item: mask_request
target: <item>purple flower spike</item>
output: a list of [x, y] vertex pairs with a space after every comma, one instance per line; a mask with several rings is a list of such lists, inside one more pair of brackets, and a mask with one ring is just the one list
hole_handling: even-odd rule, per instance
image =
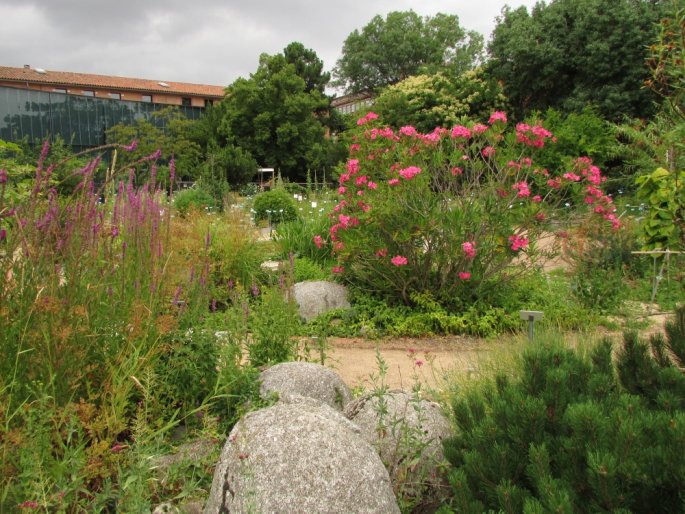
[[0, 169], [0, 185], [5, 184], [6, 184], [8, 179], [8, 175], [6, 169]]
[[123, 150], [130, 152], [132, 152], [136, 149], [138, 145], [138, 141], [134, 139], [129, 145], [126, 145], [122, 146]]

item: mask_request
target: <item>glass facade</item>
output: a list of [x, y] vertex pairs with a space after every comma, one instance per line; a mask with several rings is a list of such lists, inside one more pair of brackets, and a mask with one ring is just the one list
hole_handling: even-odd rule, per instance
[[[105, 144], [105, 131], [118, 123], [132, 124], [139, 119], [146, 119], [160, 128], [164, 129], [164, 120], [151, 115], [155, 112], [167, 108], [168, 105], [105, 99], [4, 87], [0, 87], [0, 139], [7, 141], [16, 141], [26, 138], [32, 143], [41, 143], [46, 139], [60, 136], [68, 143], [78, 148], [87, 148]], [[198, 119], [204, 110], [200, 107], [177, 106], [188, 119]]]

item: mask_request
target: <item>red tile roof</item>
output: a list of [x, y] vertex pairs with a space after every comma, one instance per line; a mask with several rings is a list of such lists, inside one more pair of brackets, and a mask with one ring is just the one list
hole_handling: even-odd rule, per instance
[[[109, 90], [133, 91], [146, 92], [180, 94], [220, 99], [224, 96], [224, 87], [220, 86], [195, 84], [111, 76], [44, 70], [38, 71], [34, 68], [0, 67], [0, 80], [22, 83], [36, 83], [60, 86], [103, 88]], [[168, 84], [167, 88], [160, 84]]]

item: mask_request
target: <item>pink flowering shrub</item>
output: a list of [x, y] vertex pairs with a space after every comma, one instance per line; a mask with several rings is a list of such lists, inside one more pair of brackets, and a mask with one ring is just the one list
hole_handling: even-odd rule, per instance
[[372, 112], [360, 120], [348, 160], [339, 176], [339, 204], [335, 207], [328, 234], [320, 234], [322, 242], [331, 243], [338, 273], [343, 279], [366, 289], [382, 293], [408, 303], [414, 292], [429, 292], [441, 301], [462, 303], [482, 298], [493, 284], [533, 267], [550, 252], [549, 248], [541, 249], [538, 243], [543, 235], [551, 235], [573, 216], [592, 217], [608, 227], [619, 228], [611, 198], [602, 191], [603, 175], [586, 156], [576, 159], [569, 169], [546, 169], [536, 165], [536, 151], [554, 142], [554, 136], [540, 124], [519, 124], [509, 131], [505, 112], [494, 112], [486, 124], [440, 128], [426, 134], [419, 133], [414, 127], [404, 126], [397, 132], [380, 125]]

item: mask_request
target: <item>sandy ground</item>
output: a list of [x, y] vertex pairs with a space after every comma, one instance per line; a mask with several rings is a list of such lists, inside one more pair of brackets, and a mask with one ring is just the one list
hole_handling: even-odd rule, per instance
[[[383, 382], [392, 389], [401, 389], [410, 390], [417, 381], [430, 388], [441, 389], [445, 384], [446, 375], [475, 376], [493, 348], [504, 343], [500, 341], [493, 341], [461, 336], [451, 336], [416, 339], [404, 338], [388, 340], [381, 340], [329, 338], [325, 364], [335, 370], [351, 388], [373, 389], [379, 378], [379, 367], [377, 359], [377, 349], [388, 368]], [[661, 331], [667, 314], [654, 314], [648, 317], [650, 326], [640, 331], [642, 337]], [[618, 340], [622, 335], [620, 331], [600, 334], [614, 337]], [[317, 350], [311, 350], [311, 360], [317, 360], [319, 355]]]
[[326, 361], [326, 365], [336, 370], [351, 388], [361, 387], [371, 390], [380, 378], [377, 350], [387, 367], [384, 383], [392, 389], [401, 389], [410, 390], [417, 381], [431, 387], [439, 387], [446, 373], [463, 373], [469, 375], [477, 368], [479, 356], [488, 351], [489, 343], [479, 339], [463, 337], [444, 337], [419, 339], [367, 340], [362, 338], [348, 339], [331, 338], [328, 342], [330, 347]]

